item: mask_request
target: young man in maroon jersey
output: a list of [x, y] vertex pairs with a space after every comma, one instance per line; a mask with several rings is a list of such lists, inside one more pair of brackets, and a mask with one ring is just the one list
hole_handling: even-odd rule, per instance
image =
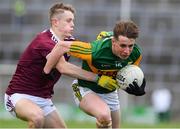
[[116, 81], [107, 76], [98, 77], [98, 75], [81, 69], [81, 68], [67, 62], [69, 57], [65, 54], [59, 61], [54, 69], [47, 75], [47, 71], [43, 71], [45, 64], [48, 59], [48, 55], [54, 47], [56, 43], [67, 38], [71, 37], [74, 27], [74, 9], [70, 5], [66, 5], [62, 3], [60, 3], [52, 6], [50, 10], [50, 20], [51, 28], [40, 33], [33, 40], [26, 49], [20, 58], [15, 72], [6, 91], [5, 96], [5, 107], [8, 111], [19, 119], [27, 121], [29, 128], [66, 128], [64, 121], [58, 114], [55, 107], [52, 102], [51, 99], [53, 93], [53, 89], [54, 85], [60, 77], [62, 73], [63, 74], [82, 79], [97, 82], [101, 86], [111, 90], [117, 86]]

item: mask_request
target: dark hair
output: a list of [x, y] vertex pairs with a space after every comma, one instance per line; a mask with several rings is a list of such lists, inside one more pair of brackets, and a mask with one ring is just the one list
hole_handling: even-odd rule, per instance
[[118, 39], [119, 35], [126, 36], [126, 37], [135, 39], [137, 38], [139, 34], [139, 30], [137, 25], [132, 21], [120, 21], [118, 22], [117, 22], [113, 30], [114, 35], [115, 39]]

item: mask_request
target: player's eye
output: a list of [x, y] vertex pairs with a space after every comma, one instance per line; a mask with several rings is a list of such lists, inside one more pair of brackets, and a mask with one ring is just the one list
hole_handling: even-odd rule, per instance
[[122, 48], [126, 48], [128, 46], [124, 44], [122, 44], [118, 45]]
[[65, 20], [69, 23], [74, 21], [72, 19], [69, 19]]
[[128, 46], [129, 48], [133, 48], [134, 44]]
[[123, 44], [118, 45], [122, 48], [127, 48], [125, 47], [132, 48], [133, 48], [134, 44], [129, 45]]

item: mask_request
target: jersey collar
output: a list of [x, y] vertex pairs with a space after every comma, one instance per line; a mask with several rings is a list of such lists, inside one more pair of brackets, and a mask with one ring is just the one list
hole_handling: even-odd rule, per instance
[[60, 40], [51, 28], [50, 27], [50, 31], [52, 35], [51, 39], [56, 43], [58, 43]]

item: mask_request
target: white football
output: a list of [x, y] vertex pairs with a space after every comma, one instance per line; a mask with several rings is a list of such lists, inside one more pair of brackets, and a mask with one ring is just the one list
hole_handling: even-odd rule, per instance
[[118, 71], [116, 78], [117, 81], [119, 86], [120, 86], [121, 89], [125, 89], [130, 85], [128, 84], [132, 84], [133, 80], [134, 82], [135, 80], [140, 87], [143, 82], [144, 74], [140, 67], [139, 67], [135, 65], [128, 65]]

